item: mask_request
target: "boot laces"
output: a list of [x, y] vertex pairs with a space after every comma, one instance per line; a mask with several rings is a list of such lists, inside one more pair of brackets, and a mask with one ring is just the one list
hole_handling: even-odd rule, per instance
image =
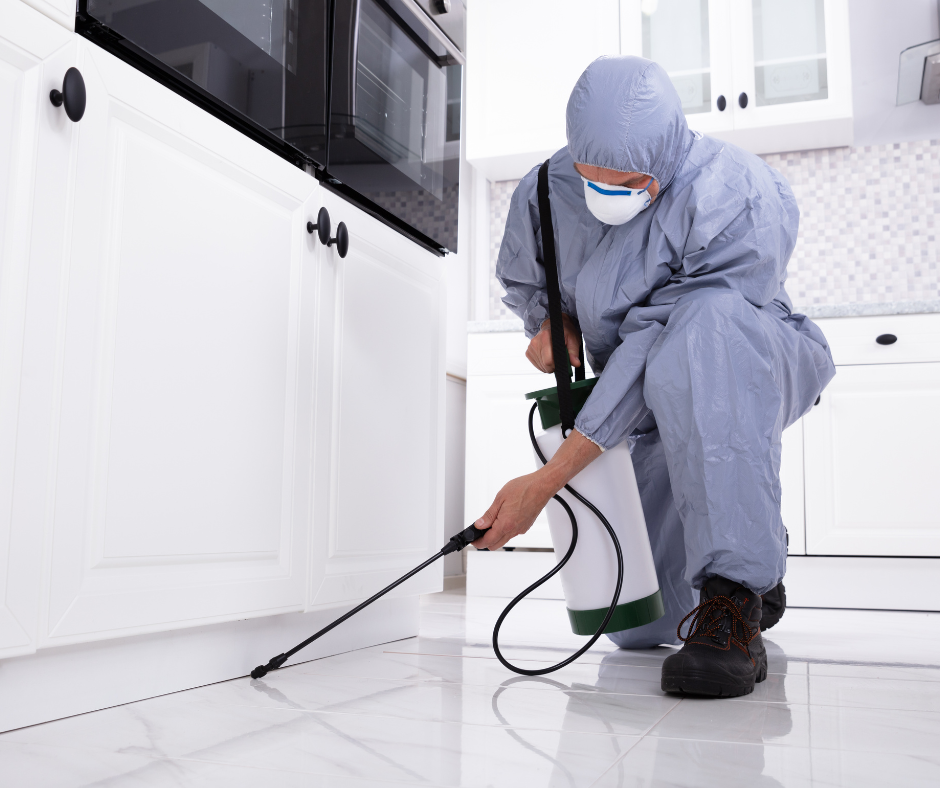
[[[682, 619], [677, 629], [677, 636], [683, 643], [697, 636], [709, 637], [717, 641], [721, 632], [726, 632], [745, 646], [756, 636], [759, 629], [752, 629], [749, 623], [743, 616], [739, 605], [730, 597], [718, 595], [701, 603]], [[681, 634], [682, 626], [692, 617], [687, 636]]]

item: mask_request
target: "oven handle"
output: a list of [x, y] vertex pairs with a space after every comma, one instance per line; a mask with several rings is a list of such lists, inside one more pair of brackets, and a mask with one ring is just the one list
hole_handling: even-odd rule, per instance
[[447, 56], [436, 60], [439, 66], [458, 65], [464, 66], [466, 62], [464, 55], [418, 4], [415, 0], [398, 0], [411, 11], [416, 20], [426, 28], [431, 34], [447, 51]]

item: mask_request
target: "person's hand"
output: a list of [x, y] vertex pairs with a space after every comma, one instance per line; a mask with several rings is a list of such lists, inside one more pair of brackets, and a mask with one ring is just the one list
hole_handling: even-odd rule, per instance
[[542, 476], [537, 472], [511, 480], [498, 493], [493, 503], [482, 517], [473, 524], [478, 528], [487, 530], [485, 535], [474, 542], [473, 546], [479, 549], [495, 550], [500, 548], [512, 538], [528, 531], [542, 510], [555, 492], [545, 485]]
[[[527, 359], [540, 371], [546, 373], [551, 373], [555, 370], [552, 350], [550, 320], [544, 320], [539, 333], [530, 341], [526, 354]], [[573, 322], [568, 315], [563, 314], [562, 319], [564, 330], [565, 343], [572, 366], [576, 368], [582, 365], [579, 358], [580, 338]]]
[[482, 517], [473, 524], [478, 528], [485, 530], [485, 534], [472, 543], [476, 549], [499, 549], [515, 536], [527, 532], [550, 499], [569, 481], [601, 454], [602, 448], [573, 429], [550, 461], [536, 472], [512, 480], [499, 491], [493, 503]]

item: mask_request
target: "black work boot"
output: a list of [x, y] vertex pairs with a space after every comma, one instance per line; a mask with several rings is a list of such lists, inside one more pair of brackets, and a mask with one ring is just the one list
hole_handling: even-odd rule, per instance
[[[760, 596], [741, 585], [719, 576], [708, 579], [700, 594], [700, 604], [681, 621], [677, 632], [684, 645], [679, 652], [670, 656], [663, 662], [661, 686], [664, 692], [713, 697], [730, 697], [752, 693], [755, 683], [764, 681], [767, 673], [767, 658], [759, 627], [762, 605]], [[682, 625], [691, 618], [689, 633], [684, 638], [681, 634]]]
[[782, 582], [762, 596], [762, 616], [760, 620], [760, 628], [762, 632], [774, 626], [782, 617], [786, 608], [786, 599], [785, 588]]

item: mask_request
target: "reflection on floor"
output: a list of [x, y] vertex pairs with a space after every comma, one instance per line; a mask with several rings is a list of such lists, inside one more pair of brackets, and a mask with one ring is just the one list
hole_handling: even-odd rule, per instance
[[[725, 701], [678, 700], [659, 690], [659, 665], [670, 649], [629, 653], [602, 642], [577, 663], [542, 679], [512, 675], [497, 662], [489, 642], [492, 624], [506, 601], [443, 593], [423, 599], [421, 637], [307, 663], [275, 673], [260, 681], [236, 680], [0, 735], [0, 772], [4, 786], [289, 786], [351, 788], [378, 786], [504, 786], [515, 788], [594, 786], [915, 786], [940, 785], [940, 617], [936, 614], [791, 609], [767, 639], [771, 675], [751, 696]], [[524, 602], [503, 626], [504, 653], [525, 667], [558, 661], [583, 640], [570, 634], [562, 602]]]

